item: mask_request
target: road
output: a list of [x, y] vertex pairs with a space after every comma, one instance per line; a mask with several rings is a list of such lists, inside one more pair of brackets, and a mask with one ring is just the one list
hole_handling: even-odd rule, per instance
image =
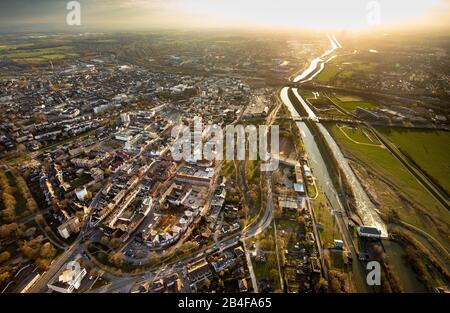
[[89, 214], [84, 227], [80, 232], [78, 238], [54, 261], [52, 263], [48, 270], [38, 279], [28, 291], [30, 293], [34, 293], [43, 292], [47, 290], [47, 284], [53, 281], [53, 280], [67, 262], [71, 260], [78, 254], [82, 253], [83, 247], [81, 243], [84, 238], [89, 235], [92, 229], [88, 229], [89, 217], [92, 213], [92, 209], [96, 204], [101, 191], [99, 191], [95, 196], [91, 202], [89, 208]]
[[62, 268], [67, 262], [69, 260], [74, 258], [78, 254], [82, 252], [82, 246], [80, 243], [80, 239], [78, 239], [65, 251], [64, 251], [62, 255], [50, 265], [49, 269], [42, 275], [28, 291], [30, 293], [36, 293], [43, 292], [47, 290], [47, 284], [53, 280]]
[[[180, 258], [156, 265], [144, 275], [116, 279], [111, 284], [93, 292], [129, 292], [129, 286], [138, 284], [147, 280], [153, 280], [160, 275], [165, 276], [169, 275], [177, 271], [183, 270], [186, 264], [190, 263], [197, 259], [204, 257], [209, 252], [217, 248], [221, 250], [225, 250], [236, 245], [241, 241], [245, 246], [245, 241], [261, 233], [270, 226], [273, 218], [273, 209], [271, 181], [271, 175], [267, 174], [266, 181], [268, 187], [267, 204], [262, 214], [260, 219], [250, 224], [242, 230], [240, 235], [235, 234], [221, 238], [221, 239], [211, 244], [192, 252], [187, 255]], [[272, 124], [282, 103], [280, 102], [268, 117], [268, 125]], [[249, 265], [251, 279], [256, 292], [258, 291], [256, 279], [252, 269], [251, 259]], [[154, 274], [155, 270], [158, 273]]]

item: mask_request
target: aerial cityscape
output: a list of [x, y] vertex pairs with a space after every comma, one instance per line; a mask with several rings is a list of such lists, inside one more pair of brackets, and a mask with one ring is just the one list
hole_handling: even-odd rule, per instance
[[[450, 293], [450, 22], [450, 2], [446, 0], [407, 2], [353, 0], [337, 5], [340, 1], [171, 0], [17, 1], [6, 0], [0, 3], [0, 293], [266, 293]], [[323, 19], [309, 14], [324, 9]]]

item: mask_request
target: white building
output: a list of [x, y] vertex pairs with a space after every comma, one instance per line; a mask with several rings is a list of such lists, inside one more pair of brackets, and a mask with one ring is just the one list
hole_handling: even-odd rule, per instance
[[86, 186], [82, 186], [84, 187], [80, 187], [76, 189], [75, 188], [75, 193], [78, 199], [78, 200], [83, 201], [86, 199], [88, 193], [87, 192]]
[[78, 290], [80, 286], [83, 279], [87, 275], [86, 269], [82, 268], [77, 261], [71, 261], [66, 266], [66, 270], [58, 277], [58, 281], [53, 284], [48, 284], [48, 288], [54, 291], [62, 293], [71, 293], [75, 290]]
[[125, 125], [129, 125], [130, 123], [130, 117], [128, 113], [121, 113], [120, 115], [122, 123]]

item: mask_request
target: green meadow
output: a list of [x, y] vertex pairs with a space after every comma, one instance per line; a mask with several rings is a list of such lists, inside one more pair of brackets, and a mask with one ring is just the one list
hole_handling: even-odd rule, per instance
[[358, 107], [360, 107], [366, 109], [373, 109], [377, 107], [377, 105], [373, 103], [359, 99], [356, 101], [344, 101], [347, 100], [353, 100], [353, 99], [343, 96], [333, 96], [329, 98], [337, 105], [345, 109], [350, 110], [354, 110]]
[[17, 62], [44, 62], [50, 60], [54, 60], [61, 59], [65, 58], [69, 56], [76, 56], [77, 54], [73, 52], [73, 46], [57, 46], [59, 47], [42, 48], [30, 49], [28, 46], [26, 49], [22, 48], [12, 49], [4, 49], [0, 50], [0, 58], [4, 58], [13, 60]]
[[377, 129], [393, 143], [405, 154], [410, 158], [424, 171], [438, 182], [449, 195], [450, 193], [450, 132], [437, 130], [422, 130], [395, 128], [381, 127]]

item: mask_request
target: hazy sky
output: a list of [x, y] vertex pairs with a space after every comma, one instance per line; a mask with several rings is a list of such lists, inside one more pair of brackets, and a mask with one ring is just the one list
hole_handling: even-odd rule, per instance
[[[450, 26], [450, 0], [282, 0], [79, 0], [81, 7], [81, 22], [83, 28], [107, 28], [126, 29], [137, 28], [141, 29], [154, 26], [183, 27], [227, 26], [240, 27], [246, 26], [267, 27], [293, 27], [327, 29], [360, 29], [368, 27], [368, 16], [371, 12], [366, 5], [376, 1], [380, 6], [380, 18], [381, 26], [386, 26], [404, 24]], [[31, 29], [50, 28], [58, 30], [66, 30], [66, 6], [69, 1], [63, 0], [0, 0], [0, 30], [8, 31], [16, 29], [31, 28]]]

